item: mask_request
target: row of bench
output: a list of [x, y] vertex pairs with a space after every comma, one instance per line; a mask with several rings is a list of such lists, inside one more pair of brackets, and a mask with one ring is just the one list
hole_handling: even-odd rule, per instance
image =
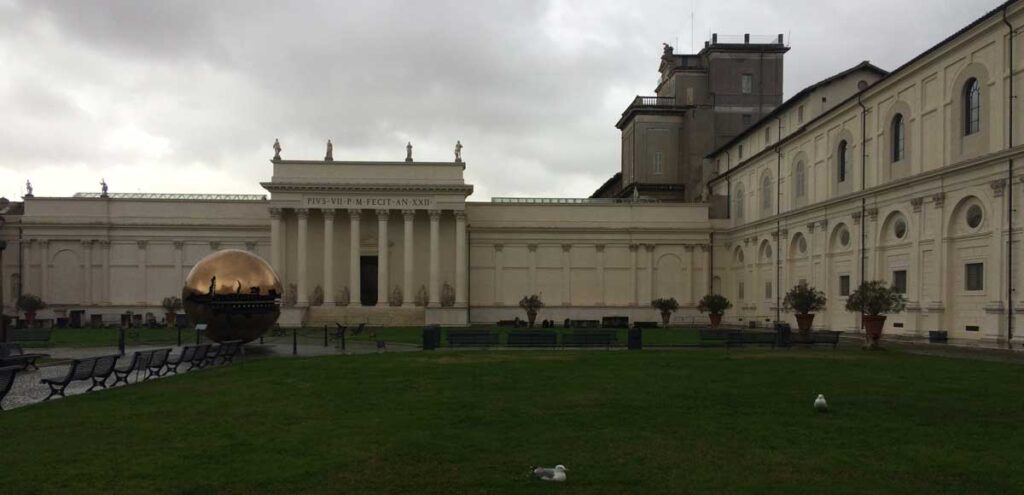
[[25, 353], [21, 345], [16, 343], [0, 343], [0, 367], [6, 367], [11, 366], [23, 370], [29, 367], [37, 369], [36, 362], [39, 359], [49, 357], [49, 354], [37, 353]]
[[831, 345], [834, 350], [838, 344], [841, 331], [812, 331], [805, 335], [798, 333], [790, 333], [783, 336], [776, 332], [725, 331], [720, 330], [699, 330], [700, 342], [702, 346], [715, 346], [736, 347], [750, 345], [765, 345], [774, 348], [778, 346], [788, 347], [795, 345]]
[[[528, 330], [524, 331], [509, 331], [506, 343], [507, 347], [601, 347], [610, 348], [618, 343], [616, 331], [612, 330], [577, 330], [570, 333], [561, 333], [550, 330]], [[449, 347], [488, 347], [501, 345], [501, 332], [486, 330], [451, 330], [446, 333]]]

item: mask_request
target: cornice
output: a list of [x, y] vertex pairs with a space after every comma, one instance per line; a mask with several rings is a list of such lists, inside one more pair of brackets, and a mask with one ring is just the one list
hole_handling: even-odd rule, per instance
[[473, 190], [473, 185], [427, 185], [405, 184], [354, 184], [294, 183], [260, 182], [261, 186], [271, 192], [292, 192], [325, 191], [368, 192], [429, 192], [433, 193], [442, 192], [471, 194]]

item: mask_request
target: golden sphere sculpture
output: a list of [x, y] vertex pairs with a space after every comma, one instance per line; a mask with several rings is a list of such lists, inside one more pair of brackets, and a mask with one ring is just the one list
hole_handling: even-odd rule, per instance
[[214, 341], [240, 340], [247, 342], [257, 339], [276, 322], [280, 314], [281, 282], [272, 267], [260, 257], [250, 252], [236, 249], [226, 249], [210, 254], [198, 262], [188, 274], [182, 293], [182, 302], [191, 324], [207, 324], [206, 336]]

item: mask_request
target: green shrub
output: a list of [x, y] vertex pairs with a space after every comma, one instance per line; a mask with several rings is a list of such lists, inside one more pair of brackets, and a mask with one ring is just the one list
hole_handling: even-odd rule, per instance
[[716, 315], [722, 315], [728, 309], [732, 308], [732, 304], [726, 297], [719, 294], [706, 294], [699, 302], [697, 308], [702, 313], [708, 313]]
[[804, 282], [797, 285], [790, 289], [785, 296], [783, 303], [785, 309], [800, 314], [807, 314], [825, 309], [826, 305], [826, 299], [825, 294]]

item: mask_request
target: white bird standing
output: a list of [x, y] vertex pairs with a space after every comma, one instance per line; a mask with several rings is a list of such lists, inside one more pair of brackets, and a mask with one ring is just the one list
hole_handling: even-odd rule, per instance
[[567, 470], [564, 465], [559, 464], [552, 468], [546, 468], [538, 467], [533, 470], [533, 474], [540, 479], [545, 481], [564, 482], [566, 479], [566, 474]]
[[814, 408], [819, 412], [825, 412], [828, 410], [828, 406], [825, 397], [820, 393], [814, 402]]

